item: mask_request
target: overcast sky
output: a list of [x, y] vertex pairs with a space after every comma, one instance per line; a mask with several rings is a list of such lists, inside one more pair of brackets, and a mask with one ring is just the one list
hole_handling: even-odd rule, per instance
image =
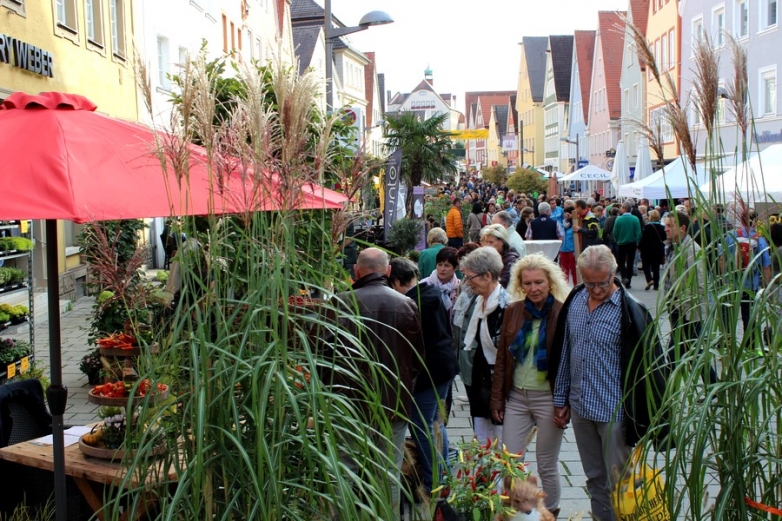
[[379, 73], [385, 73], [387, 91], [409, 92], [422, 80], [427, 66], [432, 69], [435, 89], [440, 93], [451, 93], [457, 95], [457, 110], [464, 111], [464, 92], [486, 90], [516, 90], [519, 61], [519, 43], [523, 36], [543, 36], [551, 34], [572, 34], [575, 29], [596, 30], [598, 10], [627, 10], [628, 0], [332, 0], [332, 13], [348, 26], [357, 25], [363, 15], [372, 10], [386, 11], [396, 22], [392, 24], [373, 27], [348, 37], [359, 51], [375, 51]]

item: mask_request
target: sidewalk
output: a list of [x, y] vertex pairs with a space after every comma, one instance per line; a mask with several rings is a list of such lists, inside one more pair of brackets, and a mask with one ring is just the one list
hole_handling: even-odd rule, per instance
[[[87, 328], [89, 324], [94, 301], [93, 297], [85, 297], [76, 301], [71, 309], [62, 315], [63, 381], [68, 388], [68, 400], [64, 420], [67, 425], [82, 425], [97, 421], [96, 413], [99, 406], [87, 402], [87, 393], [90, 388], [85, 375], [79, 370], [79, 361], [90, 349], [87, 343]], [[568, 429], [565, 434], [560, 456], [562, 479], [562, 507], [560, 519], [587, 519], [590, 506], [585, 483], [586, 479], [584, 475], [572, 430]], [[468, 441], [472, 438], [472, 430], [468, 404], [455, 399], [447, 433], [452, 443]], [[36, 359], [48, 368], [49, 364], [48, 322], [35, 323]], [[640, 274], [633, 279], [631, 293], [642, 302], [655, 314], [658, 293], [654, 291], [644, 291], [644, 275]], [[455, 396], [465, 395], [461, 381], [457, 379]], [[529, 450], [534, 453], [534, 441]], [[531, 464], [534, 472], [534, 455]]]

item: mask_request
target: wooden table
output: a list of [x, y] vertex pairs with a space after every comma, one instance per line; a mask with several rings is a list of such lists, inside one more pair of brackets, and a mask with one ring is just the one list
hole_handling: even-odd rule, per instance
[[[71, 476], [88, 503], [101, 521], [105, 520], [103, 509], [104, 505], [104, 486], [123, 486], [127, 475], [127, 469], [122, 465], [121, 460], [113, 461], [86, 456], [80, 450], [77, 443], [65, 448], [65, 474]], [[32, 440], [0, 448], [0, 459], [18, 464], [45, 470], [53, 471], [53, 445], [39, 445]], [[162, 462], [156, 465], [160, 471], [156, 473], [154, 468], [145, 478], [151, 493], [145, 494], [141, 505], [136, 509], [135, 518], [143, 516], [148, 509], [158, 503], [153, 489], [159, 486], [157, 481], [176, 482], [177, 475], [173, 467], [166, 473], [162, 473]], [[140, 481], [139, 477], [129, 478], [129, 485], [136, 486]], [[130, 508], [119, 518], [123, 521], [128, 518]]]

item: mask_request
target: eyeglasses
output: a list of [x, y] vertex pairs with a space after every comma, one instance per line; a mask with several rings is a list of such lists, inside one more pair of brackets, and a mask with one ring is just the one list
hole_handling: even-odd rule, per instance
[[477, 277], [479, 277], [483, 275], [484, 274], [475, 274], [477, 275], [470, 276], [466, 276], [466, 275], [463, 277], [463, 281], [468, 283], [470, 282]]
[[593, 289], [596, 287], [598, 287], [602, 289], [605, 289], [609, 287], [613, 284], [613, 275], [612, 277], [605, 281], [596, 283], [584, 282], [584, 285], [586, 289]]

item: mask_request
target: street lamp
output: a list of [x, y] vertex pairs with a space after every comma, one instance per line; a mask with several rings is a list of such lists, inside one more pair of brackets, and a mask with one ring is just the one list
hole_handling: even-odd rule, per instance
[[393, 19], [387, 14], [381, 11], [373, 11], [366, 14], [361, 18], [358, 26], [351, 27], [337, 28], [333, 27], [333, 20], [331, 6], [331, 0], [325, 0], [324, 32], [326, 53], [326, 103], [327, 111], [331, 111], [333, 107], [333, 40], [339, 37], [365, 30], [371, 26], [392, 23]]

